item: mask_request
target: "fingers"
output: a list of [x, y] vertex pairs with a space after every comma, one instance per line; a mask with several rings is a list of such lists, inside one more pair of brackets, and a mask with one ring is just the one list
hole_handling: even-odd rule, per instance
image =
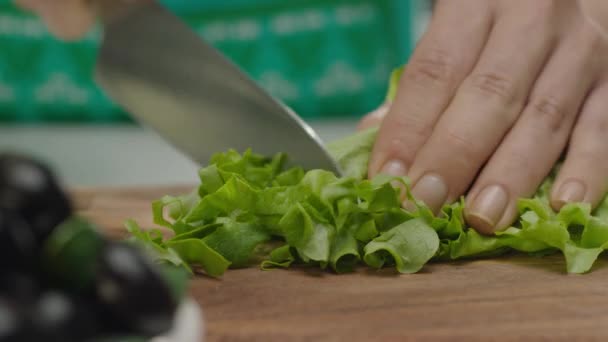
[[594, 208], [608, 191], [608, 138], [608, 109], [606, 105], [608, 100], [608, 81], [592, 91], [584, 105], [570, 141], [570, 145], [566, 160], [561, 169], [552, 189], [551, 198], [552, 207], [557, 211], [568, 202], [590, 202]]
[[24, 8], [32, 11], [41, 17], [45, 22], [51, 32], [59, 38], [71, 40], [80, 38], [87, 32], [94, 23], [95, 17], [88, 1], [80, 0], [58, 0], [54, 1], [42, 0], [17, 0], [16, 3]]
[[390, 103], [383, 103], [380, 107], [364, 116], [362, 120], [358, 123], [357, 130], [359, 131], [367, 129], [375, 126], [379, 126], [386, 115], [390, 107]]
[[565, 146], [581, 105], [594, 81], [598, 68], [589, 62], [597, 52], [592, 37], [585, 32], [581, 31], [566, 38], [555, 51], [536, 83], [521, 117], [489, 161], [468, 195], [467, 200], [466, 220], [478, 231], [489, 234], [510, 225], [517, 215], [516, 202], [518, 198], [531, 196], [556, 162]]
[[[436, 121], [447, 106], [459, 84], [473, 66], [484, 44], [491, 25], [488, 4], [482, 0], [459, 2], [448, 1], [438, 2], [429, 29], [420, 42], [403, 73], [396, 98], [381, 126], [371, 157], [369, 171], [370, 177], [381, 172], [403, 177], [411, 166], [417, 151], [424, 143], [432, 131]], [[468, 13], [477, 13], [473, 17]]]
[[464, 194], [482, 166], [491, 155], [519, 116], [532, 86], [554, 44], [552, 33], [553, 23], [548, 20], [543, 20], [533, 13], [525, 16], [519, 15], [499, 18], [493, 28], [482, 55], [471, 73], [463, 82], [449, 106], [435, 127], [433, 133], [416, 155], [410, 174], [414, 186], [412, 190], [414, 197], [423, 200], [433, 211], [438, 211], [444, 203], [453, 201]]
[[579, 3], [582, 11], [585, 16], [590, 23], [592, 25], [603, 35], [608, 38], [608, 2], [604, 0], [581, 0], [577, 3]]

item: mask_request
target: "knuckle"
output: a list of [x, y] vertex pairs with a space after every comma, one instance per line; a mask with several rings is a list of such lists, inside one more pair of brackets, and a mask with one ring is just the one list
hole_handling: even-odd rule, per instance
[[538, 96], [540, 97], [535, 97], [530, 100], [529, 105], [534, 115], [540, 120], [552, 131], [558, 131], [564, 126], [569, 112], [564, 103], [553, 96]]
[[533, 159], [528, 150], [515, 149], [509, 154], [508, 165], [509, 173], [512, 175], [517, 175], [523, 179], [537, 179], [539, 171], [537, 167], [534, 167]]
[[406, 143], [403, 138], [397, 137], [394, 138], [389, 140], [388, 145], [388, 151], [391, 153], [396, 153], [404, 151], [406, 146]]
[[430, 49], [422, 54], [418, 57], [411, 60], [406, 69], [406, 72], [415, 82], [423, 84], [447, 84], [451, 82], [455, 79], [456, 71], [456, 64], [450, 54], [444, 51], [437, 49]]
[[561, 0], [536, 0], [532, 1], [523, 1], [518, 3], [519, 6], [512, 6], [507, 10], [510, 10], [512, 15], [517, 18], [520, 23], [524, 23], [524, 28], [536, 28], [540, 29], [554, 26], [559, 23], [560, 16], [560, 12], [563, 12], [564, 5], [560, 4]]
[[481, 73], [476, 73], [471, 75], [469, 79], [469, 85], [474, 91], [479, 92], [483, 96], [497, 99], [505, 104], [512, 104], [516, 99], [518, 94], [517, 93], [515, 82], [508, 77], [498, 72], [483, 72]]
[[519, 146], [510, 149], [508, 155], [505, 155], [504, 158], [493, 160], [493, 168], [499, 173], [511, 177], [506, 181], [511, 183], [514, 187], [518, 187], [523, 182], [520, 180], [542, 180], [546, 175], [548, 170], [542, 165], [542, 159], [535, 151], [531, 151], [530, 147], [528, 144]]
[[415, 150], [411, 144], [408, 144], [408, 139], [401, 137], [394, 137], [387, 142], [386, 151], [388, 155], [397, 156], [407, 165], [412, 165], [415, 153], [414, 152]]
[[[608, 135], [608, 115], [602, 114], [598, 114], [586, 112], [581, 114], [581, 120], [578, 121], [574, 130], [572, 134], [572, 139], [579, 139], [583, 138], [586, 139], [589, 137], [594, 137], [604, 136]], [[608, 140], [597, 139], [597, 143], [602, 142], [603, 145], [608, 145]]]
[[473, 161], [478, 160], [483, 156], [483, 151], [481, 146], [472, 139], [458, 132], [452, 131], [447, 131], [445, 137], [447, 145], [445, 146], [449, 146], [451, 150], [456, 151], [463, 157], [462, 160], [467, 164], [471, 164]]
[[605, 33], [593, 27], [587, 30], [587, 33], [585, 39], [587, 43], [587, 47], [585, 53], [585, 57], [589, 58], [593, 63], [594, 66], [600, 66], [605, 65], [605, 57], [607, 53], [607, 46]]
[[402, 133], [398, 134], [389, 140], [388, 147], [391, 153], [396, 153], [405, 155], [409, 155], [413, 153], [417, 148], [419, 146], [425, 141], [428, 136], [424, 130], [420, 129], [415, 129], [413, 130], [408, 130], [408, 133], [406, 135]]
[[411, 165], [418, 150], [432, 133], [432, 126], [429, 125], [415, 119], [401, 117], [397, 118], [392, 118], [390, 123], [383, 123], [388, 126], [384, 134], [380, 134], [378, 140], [382, 145], [382, 149], [389, 155], [399, 156], [406, 164]]
[[547, 16], [547, 14], [555, 14], [555, 13], [559, 7], [558, 5], [559, 5], [560, 0], [536, 0], [530, 2], [529, 5], [533, 6], [534, 13], [541, 13], [545, 15], [543, 16]]
[[420, 124], [411, 125], [408, 131], [407, 135], [407, 139], [410, 144], [421, 145], [432, 135], [433, 127], [422, 123], [418, 123]]
[[578, 146], [577, 150], [576, 151], [576, 158], [580, 161], [584, 161], [592, 164], [595, 162], [597, 165], [597, 161], [601, 155], [598, 150], [592, 147], [588, 146]]
[[595, 131], [598, 132], [599, 135], [604, 136], [607, 134], [608, 134], [608, 117], [605, 117], [598, 120], [595, 126]]
[[606, 57], [608, 46], [605, 33], [598, 27], [586, 19], [572, 34], [572, 42], [570, 43], [577, 51], [578, 57], [586, 63], [588, 69], [601, 69], [605, 64]]
[[390, 117], [390, 121], [386, 122], [396, 134], [405, 137], [409, 137], [426, 140], [426, 139], [432, 132], [434, 122], [423, 115], [395, 115]]
[[607, 160], [608, 154], [608, 140], [600, 138], [601, 137], [606, 136], [608, 128], [608, 122], [604, 121], [605, 122], [589, 123], [576, 127], [569, 140], [570, 148], [568, 152], [569, 157], [574, 155], [579, 160], [588, 160], [597, 162]]

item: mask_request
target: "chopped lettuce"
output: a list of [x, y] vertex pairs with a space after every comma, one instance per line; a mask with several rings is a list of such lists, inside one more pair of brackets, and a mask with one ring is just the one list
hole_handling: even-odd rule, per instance
[[[126, 223], [131, 239], [145, 246], [159, 261], [187, 268], [200, 266], [209, 276], [220, 276], [230, 267], [247, 266], [262, 253], [262, 269], [288, 267], [294, 264], [305, 264], [331, 269], [338, 273], [351, 271], [361, 263], [377, 269], [391, 264], [401, 273], [418, 272], [429, 260], [450, 260], [496, 256], [509, 251], [516, 251], [538, 255], [561, 252], [565, 257], [567, 273], [586, 273], [601, 253], [608, 248], [608, 200], [604, 199], [593, 212], [588, 204], [577, 203], [565, 205], [558, 213], [549, 207], [548, 193], [555, 176], [555, 170], [547, 178], [533, 197], [519, 200], [519, 218], [513, 226], [493, 236], [485, 236], [466, 226], [463, 216], [464, 201], [444, 206], [436, 217], [425, 205], [411, 197], [407, 179], [379, 175], [373, 179], [366, 179], [368, 162], [377, 131], [372, 128], [331, 144], [327, 147], [346, 173], [342, 178], [324, 170], [304, 170], [300, 167], [286, 168], [286, 155], [280, 153], [270, 158], [247, 151], [241, 154], [233, 150], [213, 156], [208, 167], [199, 170], [200, 186], [190, 194], [176, 197], [166, 196], [151, 204], [155, 224], [173, 231], [173, 237], [164, 239], [160, 232], [142, 230], [132, 219]], [[416, 205], [417, 209], [411, 212], [401, 208], [401, 200], [405, 195]], [[392, 75], [389, 101], [394, 96], [401, 69]], [[275, 249], [259, 248], [266, 245]]]
[[419, 271], [436, 253], [439, 247], [439, 238], [436, 231], [426, 222], [421, 217], [403, 222], [387, 231], [382, 233], [367, 244], [364, 249], [364, 260], [370, 266], [378, 268], [382, 267], [385, 263], [394, 264], [399, 272], [404, 273], [413, 273]]

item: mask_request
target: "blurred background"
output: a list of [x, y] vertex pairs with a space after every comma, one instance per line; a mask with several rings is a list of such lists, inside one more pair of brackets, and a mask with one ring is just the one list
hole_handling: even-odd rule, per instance
[[[383, 100], [390, 71], [407, 60], [430, 15], [431, 2], [426, 0], [247, 0], [216, 1], [206, 0], [163, 0], [164, 4], [183, 19], [204, 38], [227, 55], [270, 92], [284, 101], [315, 128], [324, 140], [329, 141], [351, 133], [362, 115], [378, 106]], [[11, 0], [0, 0], [0, 149], [27, 153], [48, 162], [69, 186], [110, 186], [195, 183], [197, 166], [162, 141], [158, 136], [135, 123], [97, 88], [91, 77], [101, 32], [95, 28], [82, 41], [66, 43], [54, 39], [38, 19], [14, 6]]]

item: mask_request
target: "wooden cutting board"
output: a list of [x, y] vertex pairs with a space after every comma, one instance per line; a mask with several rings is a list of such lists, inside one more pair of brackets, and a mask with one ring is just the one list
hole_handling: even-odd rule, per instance
[[[566, 275], [562, 257], [536, 258], [521, 256], [511, 256], [497, 259], [427, 265], [422, 272], [412, 275], [400, 275], [391, 270], [376, 271], [364, 269], [352, 274], [342, 275], [310, 269], [260, 271], [257, 267], [229, 271], [220, 280], [198, 275], [191, 283], [191, 294], [201, 305], [205, 315], [208, 341], [329, 341], [488, 340], [589, 340], [608, 341], [608, 264], [600, 259], [590, 274], [582, 275]], [[81, 189], [74, 192], [76, 206], [80, 213], [96, 222], [113, 238], [126, 237], [122, 222], [127, 218], [135, 218], [145, 226], [151, 226], [150, 201], [163, 195], [185, 193], [189, 187], [138, 189]]]

